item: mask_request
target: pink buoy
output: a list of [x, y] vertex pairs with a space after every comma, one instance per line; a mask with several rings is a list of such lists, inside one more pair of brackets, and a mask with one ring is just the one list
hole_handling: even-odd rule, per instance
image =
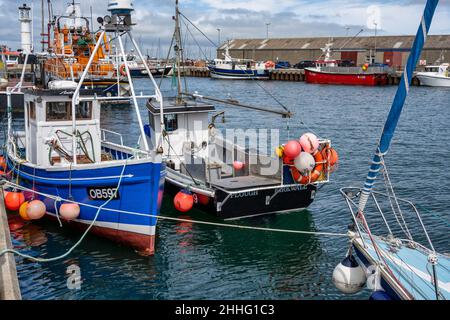
[[244, 166], [244, 163], [240, 161], [234, 161], [233, 164], [233, 168], [237, 171], [242, 170]]
[[78, 218], [80, 213], [80, 208], [78, 204], [72, 203], [65, 203], [63, 204], [62, 204], [59, 210], [59, 214], [66, 220], [74, 220]]
[[288, 158], [294, 159], [299, 156], [302, 150], [302, 147], [298, 141], [292, 140], [293, 141], [289, 141], [284, 147], [284, 155]]
[[38, 200], [34, 200], [30, 202], [27, 204], [26, 214], [30, 220], [38, 220], [42, 218], [45, 215], [46, 211], [46, 207], [44, 203], [42, 201]]
[[305, 152], [312, 154], [316, 152], [318, 150], [319, 146], [319, 141], [317, 137], [317, 136], [312, 133], [306, 133], [299, 139], [301, 146]]

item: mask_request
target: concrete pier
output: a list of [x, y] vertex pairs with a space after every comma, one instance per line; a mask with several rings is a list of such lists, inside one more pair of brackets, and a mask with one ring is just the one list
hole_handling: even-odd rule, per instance
[[[15, 259], [13, 253], [8, 253], [0, 256], [0, 300], [21, 300], [21, 296], [16, 267]], [[7, 217], [6, 209], [4, 203], [4, 195], [2, 186], [0, 184], [0, 251], [12, 248], [10, 233]]]

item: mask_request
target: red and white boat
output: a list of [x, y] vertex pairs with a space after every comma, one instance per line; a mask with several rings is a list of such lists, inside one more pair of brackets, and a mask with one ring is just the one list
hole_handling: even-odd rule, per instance
[[373, 66], [365, 63], [362, 67], [349, 67], [339, 66], [339, 61], [337, 60], [331, 59], [331, 44], [326, 44], [326, 47], [322, 49], [325, 54], [325, 59], [321, 60], [316, 60], [316, 67], [312, 68], [305, 68], [305, 82], [313, 84], [351, 85], [358, 85], [371, 86], [384, 85], [388, 84], [388, 76], [390, 69], [385, 66]]

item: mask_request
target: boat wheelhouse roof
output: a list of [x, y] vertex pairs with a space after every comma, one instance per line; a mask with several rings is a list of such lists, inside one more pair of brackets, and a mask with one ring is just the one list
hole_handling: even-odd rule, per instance
[[[190, 113], [211, 112], [216, 110], [212, 104], [204, 102], [199, 99], [193, 99], [188, 97], [184, 97], [181, 104], [177, 102], [175, 97], [168, 98], [164, 98], [164, 114], [171, 114]], [[154, 115], [160, 114], [160, 104], [156, 99], [150, 98], [147, 104], [147, 110]]]

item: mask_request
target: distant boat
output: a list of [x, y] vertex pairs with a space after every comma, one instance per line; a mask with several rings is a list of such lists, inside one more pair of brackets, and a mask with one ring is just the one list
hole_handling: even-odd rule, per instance
[[[133, 54], [127, 54], [127, 62], [130, 72], [132, 78], [148, 78], [148, 73], [146, 68], [143, 62], [137, 60], [137, 57]], [[147, 64], [153, 77], [161, 77], [169, 75], [173, 67], [170, 65], [164, 64], [159, 61], [147, 60]], [[119, 67], [119, 71], [121, 76], [126, 76], [125, 67], [123, 62], [121, 58], [121, 62]]]
[[450, 87], [450, 83], [449, 66], [450, 66], [447, 62], [438, 66], [426, 66], [424, 72], [418, 72], [417, 77], [419, 80], [421, 85], [425, 86], [436, 87]]
[[254, 79], [259, 80], [266, 80], [270, 79], [270, 72], [275, 69], [275, 63], [271, 61], [262, 62], [258, 62], [251, 59], [236, 59], [231, 57], [229, 53], [229, 47], [227, 43], [224, 55], [225, 59], [214, 59], [213, 63], [208, 66], [212, 78], [221, 79], [248, 80]]
[[325, 58], [322, 60], [316, 60], [315, 62], [316, 66], [311, 68], [305, 68], [305, 79], [306, 83], [317, 84], [344, 85], [356, 85], [371, 86], [384, 85], [388, 84], [388, 80], [389, 68], [385, 66], [377, 66], [365, 64], [361, 67], [347, 67], [339, 66], [339, 61], [331, 58], [331, 48], [332, 44], [328, 42], [323, 50], [325, 54]]

